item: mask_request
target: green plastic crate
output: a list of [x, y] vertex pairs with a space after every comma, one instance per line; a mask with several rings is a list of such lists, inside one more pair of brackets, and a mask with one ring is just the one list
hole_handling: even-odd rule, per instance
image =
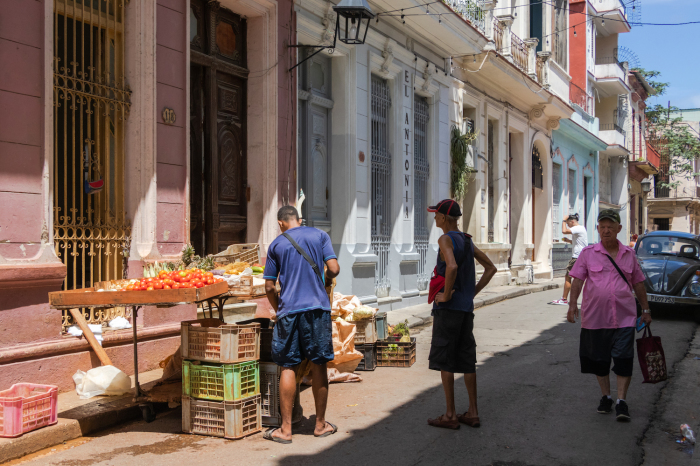
[[233, 401], [260, 394], [260, 374], [258, 361], [253, 361], [231, 364], [212, 365], [196, 364], [190, 361], [183, 361], [183, 396], [214, 401]]

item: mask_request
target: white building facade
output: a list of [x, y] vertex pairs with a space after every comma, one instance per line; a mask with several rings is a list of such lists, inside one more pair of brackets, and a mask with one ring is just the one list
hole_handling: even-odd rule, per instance
[[[426, 5], [410, 0], [369, 2], [373, 11], [381, 15], [371, 24], [365, 45], [349, 46], [339, 43], [331, 53], [326, 49], [299, 66], [297, 181], [306, 196], [302, 211], [306, 224], [328, 231], [342, 267], [336, 290], [388, 311], [424, 302], [428, 281], [436, 260], [438, 232], [426, 207], [451, 196], [451, 162], [450, 142], [452, 127], [479, 134], [469, 149], [468, 164], [472, 170], [464, 199], [458, 199], [464, 212], [462, 227], [499, 267], [492, 284], [509, 284], [538, 277], [551, 277], [552, 131], [574, 112], [568, 101], [568, 76], [551, 65], [552, 6], [500, 2], [453, 2]], [[320, 0], [296, 2], [298, 44], [316, 45], [332, 43], [335, 21], [331, 2]], [[531, 30], [540, 36], [531, 40]]]

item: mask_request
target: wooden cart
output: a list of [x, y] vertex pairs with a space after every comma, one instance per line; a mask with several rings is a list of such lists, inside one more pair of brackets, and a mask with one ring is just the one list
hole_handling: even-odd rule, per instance
[[[199, 288], [191, 288], [172, 290], [133, 291], [97, 291], [93, 288], [54, 292], [49, 293], [49, 302], [52, 309], [67, 310], [81, 308], [105, 308], [118, 306], [132, 308], [133, 345], [134, 351], [134, 375], [135, 379], [134, 396], [134, 402], [139, 403], [145, 420], [152, 421], [156, 416], [147, 394], [141, 389], [138, 372], [138, 352], [137, 321], [138, 311], [144, 306], [171, 307], [176, 305], [194, 303], [208, 303], [210, 314], [213, 315], [213, 306], [217, 304], [219, 317], [223, 321], [223, 308], [225, 301], [240, 298], [228, 295], [228, 285], [225, 281]], [[105, 287], [103, 283], [95, 285]]]

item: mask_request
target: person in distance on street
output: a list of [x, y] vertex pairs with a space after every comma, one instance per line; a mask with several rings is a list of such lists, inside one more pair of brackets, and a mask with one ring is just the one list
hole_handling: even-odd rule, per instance
[[[582, 373], [591, 373], [596, 375], [602, 394], [597, 413], [611, 414], [613, 405], [610, 387], [610, 364], [614, 361], [613, 371], [617, 376], [617, 401], [615, 405], [616, 419], [623, 422], [631, 420], [626, 399], [633, 369], [634, 355], [634, 339], [637, 315], [635, 294], [642, 308], [642, 321], [647, 325], [651, 324], [651, 319], [644, 282], [644, 276], [633, 249], [622, 244], [616, 237], [621, 230], [619, 213], [611, 209], [601, 210], [598, 217], [598, 230], [601, 242], [583, 249], [570, 274], [573, 278], [567, 321], [574, 323], [580, 314], [581, 326], [579, 354]], [[580, 312], [576, 302], [583, 288], [582, 308]]]
[[[266, 295], [278, 318], [273, 330], [272, 349], [273, 362], [282, 367], [280, 382], [280, 408], [282, 420], [281, 427], [269, 429], [264, 435], [265, 439], [287, 444], [292, 442], [292, 413], [296, 390], [296, 377], [300, 364], [307, 358], [311, 363], [312, 391], [315, 400], [316, 418], [314, 433], [315, 437], [326, 437], [337, 432], [337, 427], [324, 419], [328, 396], [328, 383], [326, 363], [334, 359], [330, 300], [325, 289], [339, 273], [339, 266], [328, 234], [315, 228], [302, 226], [297, 209], [292, 206], [284, 206], [278, 210], [278, 223], [282, 234], [273, 241], [269, 248], [264, 272]], [[279, 278], [282, 294], [277, 294], [276, 283]], [[324, 277], [324, 262], [328, 268]]]
[[[429, 303], [433, 302], [433, 329], [429, 360], [429, 369], [440, 371], [446, 400], [446, 412], [435, 419], [429, 419], [428, 424], [432, 426], [459, 430], [460, 422], [475, 428], [480, 426], [477, 404], [476, 365], [476, 344], [473, 333], [474, 317], [474, 298], [489, 282], [497, 270], [489, 258], [473, 244], [470, 236], [460, 231], [457, 224], [458, 219], [462, 214], [459, 206], [455, 201], [447, 199], [442, 201], [435, 206], [428, 207], [428, 211], [435, 213], [436, 226], [445, 232], [438, 240], [439, 254], [430, 284]], [[457, 416], [454, 395], [454, 373], [463, 373], [469, 399], [469, 410]], [[476, 282], [475, 258], [484, 268], [484, 272], [478, 283]]]
[[566, 271], [566, 275], [563, 293], [563, 297], [549, 303], [556, 305], [569, 305], [567, 298], [570, 292], [572, 279], [569, 273], [573, 267], [582, 250], [588, 245], [587, 233], [586, 228], [578, 223], [579, 219], [578, 214], [572, 214], [567, 217], [562, 224], [562, 233], [566, 235], [571, 234], [573, 239], [563, 238], [563, 241], [573, 245], [572, 257], [567, 266]]

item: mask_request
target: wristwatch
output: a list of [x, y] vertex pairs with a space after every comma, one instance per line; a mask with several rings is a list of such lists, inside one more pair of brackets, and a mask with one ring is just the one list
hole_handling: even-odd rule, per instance
[[650, 314], [650, 310], [648, 309], [643, 309], [642, 312], [644, 314]]

